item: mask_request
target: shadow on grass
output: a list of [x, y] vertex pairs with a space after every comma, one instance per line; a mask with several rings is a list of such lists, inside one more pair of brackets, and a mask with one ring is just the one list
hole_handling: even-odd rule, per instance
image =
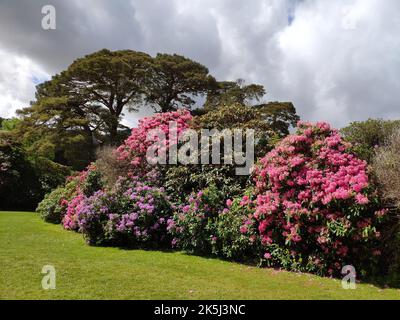
[[[321, 278], [343, 280], [339, 277], [328, 277], [310, 273], [300, 271], [288, 270], [278, 267], [268, 267], [262, 266], [260, 261], [258, 259], [236, 260], [220, 257], [215, 255], [190, 253], [185, 251], [168, 248], [150, 248], [126, 246], [113, 247], [122, 250], [131, 251], [138, 250], [150, 252], [171, 253], [181, 253], [187, 256], [193, 256], [203, 260], [208, 260], [221, 261], [238, 265], [262, 269], [268, 269], [278, 271], [283, 271], [290, 272], [294, 274], [300, 274], [319, 277]], [[372, 285], [380, 289], [400, 289], [400, 278], [391, 279], [384, 276], [380, 277], [368, 278], [363, 278], [357, 281], [357, 283]]]
[[[211, 260], [222, 261], [255, 268], [276, 270], [277, 271], [284, 271], [291, 272], [295, 274], [301, 274], [320, 277], [321, 278], [342, 280], [342, 278], [338, 277], [328, 277], [305, 272], [285, 269], [277, 267], [263, 267], [260, 259], [255, 258], [251, 259], [249, 258], [245, 260], [225, 258], [211, 254], [206, 254], [192, 253], [171, 248], [167, 246], [160, 247], [155, 244], [151, 246], [142, 246], [135, 244], [126, 245], [118, 244], [100, 244], [86, 243], [93, 247], [103, 247], [114, 248], [125, 251], [144, 251], [149, 252], [172, 253], [181, 253], [187, 256], [194, 256], [204, 260]], [[356, 283], [369, 284], [381, 289], [400, 289], [400, 275], [392, 278], [384, 274], [383, 276], [377, 277], [362, 278]]]

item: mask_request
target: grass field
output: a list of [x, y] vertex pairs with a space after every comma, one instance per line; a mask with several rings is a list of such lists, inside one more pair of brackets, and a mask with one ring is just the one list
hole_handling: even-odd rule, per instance
[[[210, 259], [186, 255], [178, 252], [171, 253], [165, 252], [92, 247], [86, 245], [80, 234], [64, 231], [61, 226], [44, 223], [35, 213], [9, 212], [0, 212], [0, 299], [7, 299], [400, 299], [400, 290], [390, 289], [381, 289], [368, 284], [358, 284], [355, 290], [343, 290], [340, 281], [304, 274], [299, 274], [269, 269], [261, 269], [214, 259]], [[44, 265], [53, 265], [56, 270], [56, 290], [43, 290], [41, 286], [42, 277], [41, 270]]]

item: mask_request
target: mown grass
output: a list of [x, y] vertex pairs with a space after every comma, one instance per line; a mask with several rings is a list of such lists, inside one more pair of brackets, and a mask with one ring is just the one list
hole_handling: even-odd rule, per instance
[[[19, 212], [0, 212], [0, 299], [7, 299], [400, 299], [400, 290], [392, 289], [383, 289], [367, 284], [358, 284], [356, 290], [343, 290], [339, 280], [328, 279], [306, 274], [300, 274], [246, 266], [219, 260], [186, 255], [178, 252], [168, 252], [133, 250], [126, 250], [115, 248], [93, 247], [86, 245], [80, 234], [64, 231], [61, 226], [44, 223], [35, 213]], [[44, 265], [53, 265], [56, 270], [56, 290], [43, 290], [41, 286], [42, 277], [41, 270]]]

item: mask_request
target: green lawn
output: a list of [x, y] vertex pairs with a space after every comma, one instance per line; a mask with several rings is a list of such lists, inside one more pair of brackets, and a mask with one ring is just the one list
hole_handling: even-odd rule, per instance
[[[343, 290], [340, 281], [304, 274], [299, 274], [269, 269], [262, 269], [218, 260], [185, 255], [186, 254], [111, 248], [90, 247], [85, 244], [80, 234], [64, 231], [61, 226], [44, 223], [35, 213], [9, 212], [0, 212], [0, 299], [7, 299], [400, 299], [400, 290], [388, 289], [383, 290], [368, 284], [358, 284], [355, 290]], [[55, 290], [43, 290], [41, 286], [42, 267], [49, 264], [54, 266], [57, 273]]]

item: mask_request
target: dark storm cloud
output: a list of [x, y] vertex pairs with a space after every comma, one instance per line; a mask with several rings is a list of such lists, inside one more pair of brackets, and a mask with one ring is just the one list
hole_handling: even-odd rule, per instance
[[[51, 73], [57, 72], [71, 63], [74, 59], [83, 55], [103, 48], [118, 49], [139, 46], [143, 40], [140, 27], [135, 19], [135, 11], [128, 1], [118, 0], [109, 1], [105, 0], [82, 1], [46, 0], [18, 0], [14, 1], [2, 0], [0, 7], [0, 19], [1, 23], [0, 34], [0, 45], [19, 54], [28, 56], [45, 67]], [[41, 26], [43, 16], [41, 12], [42, 6], [51, 4], [56, 8], [56, 30], [43, 30]]]

